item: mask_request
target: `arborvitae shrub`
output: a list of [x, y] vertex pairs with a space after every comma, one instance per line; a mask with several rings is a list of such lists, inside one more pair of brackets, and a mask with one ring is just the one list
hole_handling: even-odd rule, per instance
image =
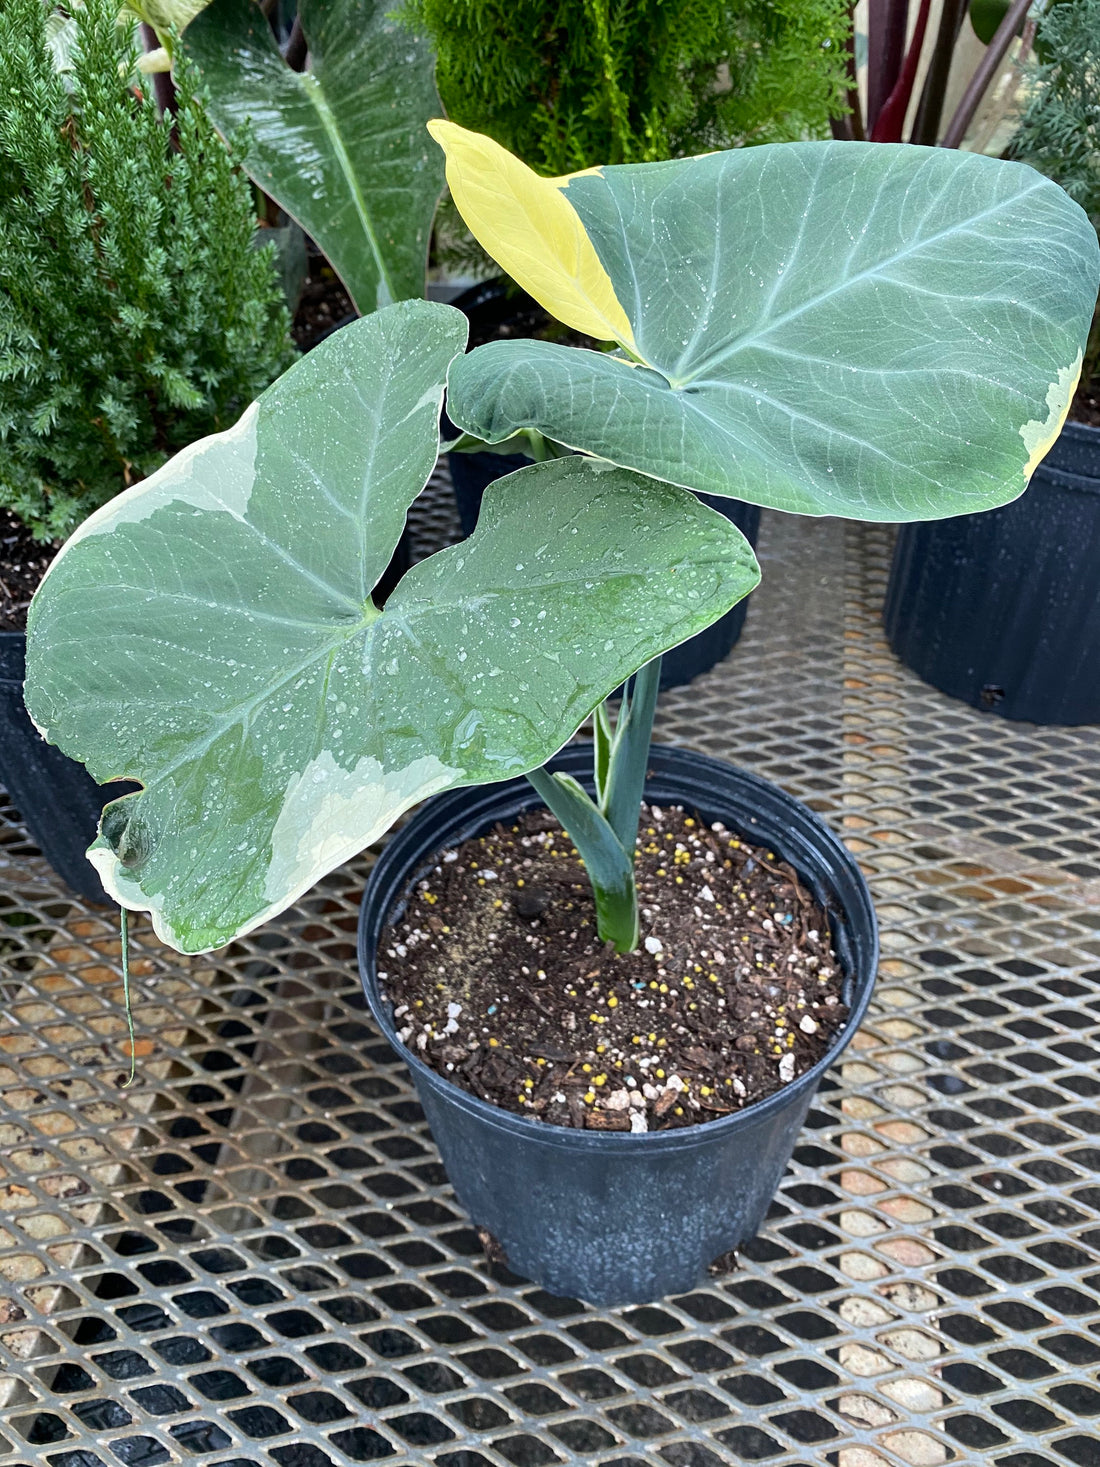
[[[1039, 52], [1045, 63], [1031, 67], [1033, 88], [1010, 149], [1011, 155], [1028, 163], [1062, 186], [1087, 212], [1100, 230], [1100, 0], [1066, 0], [1050, 8], [1041, 19], [1038, 32]], [[1082, 380], [1087, 384], [1100, 370], [1100, 311], [1098, 307], [1086, 351]]]
[[847, 86], [844, 47], [849, 25], [847, 0], [553, 0], [407, 0], [407, 21], [430, 34], [438, 55], [437, 76], [442, 99], [452, 120], [489, 134], [542, 173], [557, 174], [605, 163], [648, 161], [736, 145], [826, 135], [830, 116], [844, 112]]
[[179, 111], [175, 121], [158, 117], [150, 86], [137, 74], [133, 25], [119, 21], [117, 0], [88, 0], [73, 12], [77, 33], [70, 70], [58, 71], [48, 48], [43, 0], [0, 0], [0, 498], [42, 541], [63, 537], [102, 502], [147, 475], [182, 445], [228, 426], [293, 357], [272, 248], [255, 249], [256, 217], [251, 188], [207, 118], [186, 65], [177, 70]]

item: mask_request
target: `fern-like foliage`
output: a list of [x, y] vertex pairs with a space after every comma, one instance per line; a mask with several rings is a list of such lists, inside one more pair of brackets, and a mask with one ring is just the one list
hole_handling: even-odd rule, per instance
[[0, 505], [11, 509], [41, 541], [62, 538], [97, 506], [152, 471], [180, 446], [228, 425], [293, 357], [272, 248], [255, 249], [256, 220], [250, 187], [206, 117], [188, 67], [177, 70], [179, 111], [175, 121], [160, 118], [150, 96], [141, 96], [132, 24], [119, 21], [116, 0], [86, 0], [71, 11], [76, 36], [68, 70], [59, 72], [47, 44], [47, 13], [42, 0], [0, 0]]
[[430, 34], [438, 55], [438, 86], [449, 116], [458, 123], [488, 133], [541, 172], [555, 175], [598, 164], [656, 160], [739, 144], [789, 140], [826, 134], [830, 117], [846, 111], [845, 43], [849, 26], [848, 0], [507, 0], [409, 0], [403, 13], [410, 24]]
[[[1011, 155], [1028, 163], [1062, 186], [1085, 210], [1100, 231], [1100, 0], [1063, 0], [1049, 8], [1040, 21], [1037, 37], [1045, 62], [1031, 67], [1032, 92], [1010, 147]], [[1091, 329], [1082, 377], [1086, 385], [1100, 370], [1100, 308]]]

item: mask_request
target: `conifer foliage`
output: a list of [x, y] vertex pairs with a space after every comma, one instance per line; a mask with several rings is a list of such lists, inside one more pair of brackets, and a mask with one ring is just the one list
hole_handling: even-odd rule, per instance
[[829, 118], [846, 109], [845, 45], [849, 28], [848, 0], [558, 0], [407, 0], [408, 22], [429, 34], [438, 55], [437, 80], [449, 117], [465, 126], [488, 133], [538, 171], [554, 175], [598, 164], [649, 161], [747, 143], [772, 142], [827, 135]]
[[76, 42], [66, 60], [50, 51], [44, 0], [0, 0], [0, 507], [10, 508], [40, 540], [61, 539], [98, 505], [151, 472], [182, 445], [227, 426], [291, 360], [287, 312], [278, 284], [272, 248], [254, 249], [256, 220], [251, 188], [208, 121], [186, 64], [177, 70], [178, 115], [162, 119], [136, 66], [134, 26], [120, 19], [115, 0], [89, 0], [72, 10]]
[[[1031, 69], [1033, 87], [1010, 150], [1011, 155], [1028, 163], [1062, 186], [1085, 210], [1100, 231], [1100, 0], [1063, 0], [1044, 13], [1038, 29], [1038, 53], [1042, 61]], [[1100, 370], [1100, 310], [1098, 306], [1085, 355], [1082, 381], [1087, 384]]]

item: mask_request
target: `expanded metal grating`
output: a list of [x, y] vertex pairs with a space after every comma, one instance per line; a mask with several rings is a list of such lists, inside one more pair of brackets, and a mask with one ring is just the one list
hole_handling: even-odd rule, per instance
[[[952, 1461], [984, 1467], [1095, 1467], [1100, 1460], [1100, 737], [1097, 730], [1038, 730], [974, 713], [929, 691], [887, 653], [878, 624], [891, 535], [884, 529], [766, 515], [761, 545], [765, 574], [739, 646], [720, 669], [664, 699], [658, 735], [740, 762], [800, 794], [844, 833], [872, 879], [883, 927], [884, 959], [870, 1018], [820, 1095], [766, 1227], [732, 1272], [687, 1296], [607, 1314], [549, 1295], [484, 1260], [476, 1235], [454, 1202], [402, 1066], [370, 1028], [355, 971], [355, 925], [366, 859], [335, 872], [285, 917], [213, 957], [180, 960], [134, 923], [139, 1077], [130, 1089], [115, 923], [59, 887], [21, 834], [12, 811], [0, 808], [0, 954], [5, 1002], [0, 1045], [0, 1466], [145, 1467], [168, 1462], [233, 1467], [339, 1467], [363, 1461], [493, 1467], [704, 1467], [759, 1461], [782, 1467], [922, 1467]], [[438, 495], [418, 511], [417, 534], [444, 533], [449, 511]]]

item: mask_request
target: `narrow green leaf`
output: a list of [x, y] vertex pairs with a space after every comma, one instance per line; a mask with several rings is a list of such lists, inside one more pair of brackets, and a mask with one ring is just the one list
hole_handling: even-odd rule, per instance
[[528, 777], [541, 798], [569, 834], [583, 861], [595, 897], [599, 938], [603, 941], [613, 941], [619, 952], [630, 952], [638, 945], [639, 933], [637, 893], [633, 870], [633, 840], [628, 851], [624, 848], [608, 821], [575, 778], [563, 772], [551, 774], [543, 768], [529, 772]]
[[624, 701], [616, 729], [612, 753], [600, 805], [623, 848], [634, 853], [661, 672], [661, 659], [657, 658], [638, 671], [630, 699]]
[[[597, 802], [602, 806], [604, 798], [604, 791], [611, 755], [613, 740], [613, 730], [608, 702], [606, 700], [596, 708], [593, 717], [594, 739], [593, 766], [595, 787]], [[624, 692], [624, 705], [627, 699]]]
[[704, 627], [751, 590], [760, 575], [750, 549], [733, 526], [682, 489], [658, 485], [643, 497], [635, 475], [572, 457], [525, 469], [490, 488], [475, 537], [412, 568], [379, 613], [369, 597], [437, 453], [440, 398], [448, 364], [464, 340], [465, 321], [447, 306], [408, 302], [349, 326], [293, 367], [226, 433], [194, 445], [87, 521], [55, 562], [31, 607], [27, 699], [35, 723], [101, 780], [131, 777], [145, 788], [107, 807], [92, 857], [112, 895], [129, 908], [150, 910], [160, 936], [185, 952], [217, 947], [281, 910], [328, 871], [379, 836], [408, 806], [445, 787], [507, 778], [543, 763], [612, 689], [654, 655]]
[[612, 167], [573, 176], [564, 189], [628, 317], [639, 362], [539, 341], [489, 343], [455, 364], [447, 411], [466, 432], [495, 443], [530, 425], [551, 439], [669, 482], [789, 511], [894, 521], [939, 517], [992, 507], [1015, 498], [1059, 431], [1075, 385], [1100, 275], [1097, 236], [1084, 212], [1058, 187], [1024, 166], [951, 150], [843, 142], [758, 147], [665, 163]]
[[297, 74], [284, 63], [263, 13], [251, 0], [215, 0], [186, 27], [181, 48], [197, 63], [210, 90], [210, 111], [220, 131], [229, 136], [248, 121], [253, 141], [244, 164], [253, 178], [319, 244], [363, 314], [424, 293], [428, 242], [434, 213], [443, 185], [443, 162], [424, 125], [441, 110], [434, 82], [434, 59], [428, 44], [392, 18], [393, 0], [302, 0], [297, 9], [310, 47], [310, 72]]

